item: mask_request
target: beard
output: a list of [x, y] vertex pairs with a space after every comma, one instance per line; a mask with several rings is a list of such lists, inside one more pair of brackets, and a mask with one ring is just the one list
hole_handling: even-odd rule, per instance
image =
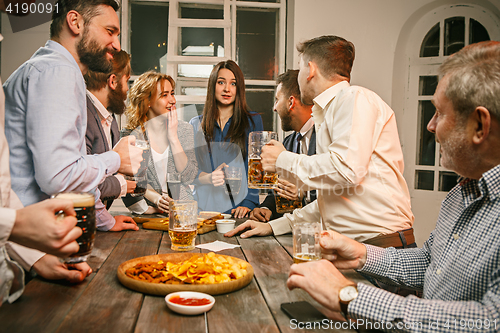
[[88, 30], [86, 29], [83, 34], [82, 39], [78, 42], [77, 47], [77, 53], [80, 59], [80, 62], [88, 67], [89, 70], [96, 72], [104, 73], [108, 73], [112, 71], [112, 60], [107, 60], [107, 53], [110, 51], [105, 47], [101, 49], [96, 41], [90, 38], [88, 34]]
[[121, 81], [119, 81], [115, 90], [111, 90], [108, 94], [108, 108], [106, 109], [112, 113], [119, 115], [123, 114], [125, 110], [125, 101], [127, 97], [127, 93], [123, 91]]
[[292, 125], [292, 118], [290, 114], [286, 110], [284, 114], [281, 117], [281, 126], [283, 131], [289, 131], [293, 130]]
[[465, 130], [456, 130], [444, 141], [440, 142], [441, 148], [441, 165], [445, 168], [453, 171], [462, 176], [466, 177], [475, 166], [479, 165], [480, 157], [474, 150], [471, 144], [467, 140], [465, 133]]

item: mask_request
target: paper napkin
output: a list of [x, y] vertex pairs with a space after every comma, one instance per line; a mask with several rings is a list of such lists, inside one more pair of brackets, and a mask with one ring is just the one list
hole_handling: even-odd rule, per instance
[[219, 241], [213, 241], [215, 242], [196, 245], [197, 249], [198, 248], [209, 250], [215, 252], [224, 250], [229, 249], [234, 249], [232, 248], [240, 247], [240, 245], [236, 245], [225, 242]]

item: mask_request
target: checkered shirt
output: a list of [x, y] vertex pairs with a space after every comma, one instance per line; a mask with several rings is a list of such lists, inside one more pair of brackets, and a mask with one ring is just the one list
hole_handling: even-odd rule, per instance
[[[384, 249], [367, 245], [367, 261], [361, 272], [369, 274], [383, 281], [398, 285], [405, 285], [415, 289], [423, 290], [423, 299], [412, 296], [404, 297], [376, 288], [362, 284], [358, 285], [359, 296], [349, 304], [348, 313], [352, 318], [379, 323], [377, 328], [393, 332], [500, 332], [500, 165], [485, 173], [480, 180], [463, 179], [448, 194], [442, 204], [436, 227], [421, 249], [409, 249], [397, 250], [393, 248]], [[380, 326], [383, 321], [386, 325]]]

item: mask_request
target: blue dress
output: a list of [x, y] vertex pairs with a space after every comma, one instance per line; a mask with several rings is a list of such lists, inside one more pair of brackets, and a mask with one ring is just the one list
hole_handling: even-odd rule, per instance
[[[190, 124], [193, 126], [194, 132], [195, 151], [199, 169], [198, 176], [201, 172], [212, 173], [220, 164], [225, 163], [230, 166], [242, 167], [243, 171], [241, 189], [237, 195], [233, 195], [235, 206], [234, 208], [224, 186], [215, 187], [210, 184], [201, 184], [197, 177], [194, 182], [194, 190], [193, 194], [198, 203], [198, 207], [200, 211], [214, 211], [230, 213], [231, 209], [242, 206], [252, 209], [259, 205], [259, 199], [258, 190], [254, 189], [248, 189], [247, 183], [248, 165], [248, 156], [247, 149], [243, 157], [241, 150], [238, 145], [231, 143], [229, 139], [224, 140], [232, 121], [232, 116], [226, 123], [222, 131], [217, 123], [215, 124], [213, 141], [210, 144], [211, 154], [209, 154], [208, 146], [203, 132], [201, 127], [202, 115], [190, 119]], [[249, 133], [255, 131], [263, 131], [263, 125], [261, 116], [255, 112], [250, 112], [249, 121], [249, 126], [246, 130], [245, 139], [245, 146], [248, 147], [248, 142]]]

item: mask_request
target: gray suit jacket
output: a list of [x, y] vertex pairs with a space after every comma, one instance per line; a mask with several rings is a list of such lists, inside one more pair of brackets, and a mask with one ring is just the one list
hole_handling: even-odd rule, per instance
[[[112, 149], [108, 144], [105, 134], [101, 124], [101, 120], [97, 110], [91, 99], [87, 95], [87, 122], [86, 139], [87, 153], [88, 155], [99, 154], [106, 152]], [[109, 209], [114, 199], [119, 198], [121, 191], [120, 183], [116, 177], [107, 177], [104, 182], [99, 185], [98, 187], [101, 193], [101, 200], [106, 206]], [[117, 123], [113, 115], [113, 121], [111, 125], [111, 138], [113, 147], [119, 140], [120, 135]]]
[[[180, 200], [193, 200], [192, 192], [189, 186], [198, 174], [198, 166], [194, 149], [194, 136], [192, 126], [183, 120], [178, 120], [178, 127], [177, 131], [179, 140], [188, 159], [188, 163], [185, 169], [180, 173], [181, 181]], [[147, 179], [148, 184], [158, 193], [162, 195], [162, 188], [159, 180], [157, 174], [153, 159], [150, 151], [149, 150], [145, 152], [148, 160]], [[150, 206], [156, 207], [156, 205], [142, 196], [137, 196], [133, 197], [127, 194], [128, 195], [122, 198], [122, 199], [127, 208], [144, 198]], [[138, 129], [135, 130], [123, 129], [121, 133], [122, 137], [129, 135], [134, 135], [139, 139], [143, 140], [145, 139], [149, 142], [147, 138], [147, 132], [142, 134], [142, 130]], [[168, 170], [176, 170], [172, 152], [169, 151], [167, 165]]]

